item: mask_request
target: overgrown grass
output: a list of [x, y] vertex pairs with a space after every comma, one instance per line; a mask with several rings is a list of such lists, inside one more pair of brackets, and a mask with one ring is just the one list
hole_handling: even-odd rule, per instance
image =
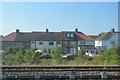
[[[110, 50], [102, 52], [104, 53], [99, 55], [101, 56], [98, 56], [93, 58], [86, 56], [82, 56], [84, 55], [79, 54], [78, 57], [73, 58], [75, 59], [62, 59], [60, 55], [56, 55], [52, 58], [48, 59], [41, 59], [37, 56], [39, 55], [35, 53], [33, 49], [25, 49], [22, 47], [23, 48], [16, 47], [18, 48], [12, 48], [6, 49], [8, 50], [4, 52], [2, 56], [3, 56], [2, 61], [2, 65], [7, 65], [5, 66], [9, 65], [14, 66], [14, 65], [29, 66], [27, 65], [36, 66], [49, 66], [64, 65], [68, 66], [68, 65], [72, 66], [79, 65], [79, 66], [86, 65], [120, 65], [120, 48], [111, 48]], [[59, 51], [58, 47], [57, 50], [58, 54], [62, 54], [62, 50], [61, 49], [59, 53], [58, 51]], [[55, 50], [53, 55], [57, 52]], [[5, 58], [6, 57], [8, 58]]]

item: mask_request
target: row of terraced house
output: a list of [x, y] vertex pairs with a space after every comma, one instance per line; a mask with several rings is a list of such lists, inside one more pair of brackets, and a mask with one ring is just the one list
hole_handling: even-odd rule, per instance
[[118, 46], [119, 41], [118, 37], [119, 32], [115, 32], [114, 28], [113, 30], [112, 28], [111, 31], [109, 31], [102, 35], [93, 35], [89, 36], [85, 34], [77, 29], [76, 29], [73, 31], [69, 31], [53, 32], [49, 32], [49, 31], [47, 28], [45, 32], [20, 32], [20, 30], [18, 29], [16, 29], [16, 32], [13, 32], [4, 37], [3, 38], [2, 36], [0, 41], [2, 45], [2, 50], [5, 50], [6, 48], [12, 46], [10, 47], [19, 46], [24, 46], [30, 48], [32, 48], [38, 50], [46, 50], [49, 54], [52, 49], [57, 47], [58, 46], [62, 46], [64, 50], [65, 54], [66, 53], [78, 54], [79, 51], [83, 50], [87, 53], [96, 54], [98, 50], [100, 50], [107, 49], [107, 50], [114, 46]]

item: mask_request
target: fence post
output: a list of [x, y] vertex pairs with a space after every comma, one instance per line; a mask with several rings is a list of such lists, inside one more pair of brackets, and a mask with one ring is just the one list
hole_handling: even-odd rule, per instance
[[40, 80], [41, 77], [40, 74], [39, 75], [38, 73], [34, 75], [35, 79], [36, 80]]
[[76, 76], [74, 73], [70, 73], [69, 78], [72, 80], [74, 80]]
[[108, 77], [107, 73], [103, 72], [101, 74], [101, 78], [103, 79], [107, 79]]
[[7, 74], [3, 74], [2, 76], [2, 80], [7, 80]]

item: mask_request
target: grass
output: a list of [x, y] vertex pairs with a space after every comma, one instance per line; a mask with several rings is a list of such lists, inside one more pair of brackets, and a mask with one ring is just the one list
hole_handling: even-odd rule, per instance
[[84, 65], [88, 66], [95, 65], [93, 66], [102, 65], [120, 65], [120, 64], [115, 63], [117, 64], [108, 62], [107, 63], [105, 62], [99, 62], [85, 61], [80, 62], [82, 61], [69, 60], [71, 61], [63, 60], [59, 61], [54, 59], [43, 59], [38, 62], [40, 63], [25, 63], [17, 64], [19, 63], [15, 64], [3, 64], [3, 66], [58, 66], [56, 65], [63, 66], [83, 66]]

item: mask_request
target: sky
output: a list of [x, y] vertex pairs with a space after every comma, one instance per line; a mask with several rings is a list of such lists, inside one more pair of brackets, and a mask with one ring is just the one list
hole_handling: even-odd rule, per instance
[[78, 28], [78, 30], [88, 35], [96, 35], [102, 32], [106, 32], [111, 30], [109, 29], [116, 28], [114, 29], [118, 30], [118, 3], [116, 2], [2, 2], [0, 8], [2, 12], [2, 19], [0, 19], [0, 21], [2, 24], [1, 31], [0, 35], [7, 35], [12, 32], [15, 32], [17, 28], [18, 29], [22, 32], [42, 31], [44, 31], [46, 30], [47, 27], [51, 32], [70, 31], [75, 31], [76, 28]]

